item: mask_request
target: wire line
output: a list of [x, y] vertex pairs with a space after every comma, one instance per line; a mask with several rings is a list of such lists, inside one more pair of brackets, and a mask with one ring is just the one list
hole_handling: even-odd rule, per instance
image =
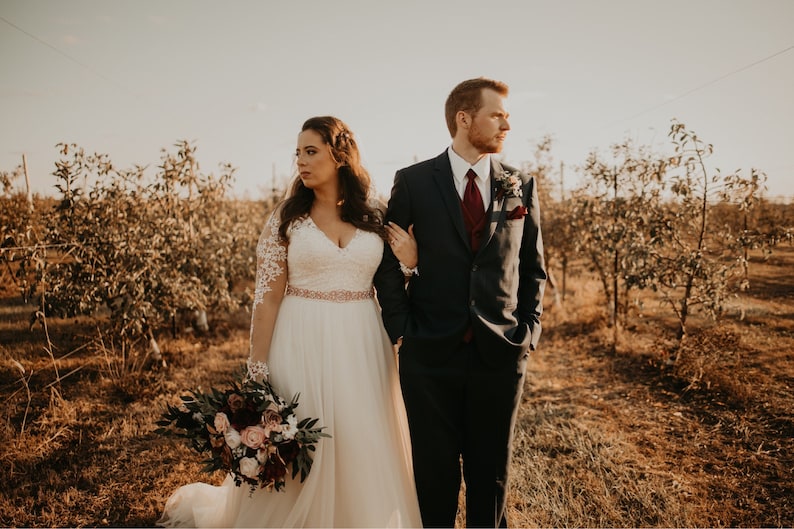
[[650, 112], [688, 96], [696, 92], [741, 72], [749, 69], [778, 56], [786, 53], [794, 49], [794, 44], [786, 48], [732, 71], [686, 91], [675, 97], [646, 109], [628, 117], [615, 121], [603, 128], [608, 128], [620, 123], [630, 120]]
[[1, 15], [0, 16], [0, 20], [1, 20], [13, 28], [39, 43], [47, 47], [96, 76], [110, 83], [119, 88], [128, 92], [127, 88], [121, 85], [112, 79], [98, 72], [88, 65], [71, 56], [55, 46], [47, 42], [26, 30], [13, 23]]

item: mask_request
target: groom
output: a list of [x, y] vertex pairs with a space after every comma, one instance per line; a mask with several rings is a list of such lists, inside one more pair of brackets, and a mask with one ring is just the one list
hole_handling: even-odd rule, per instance
[[[510, 123], [502, 102], [509, 92], [504, 83], [479, 77], [461, 83], [451, 91], [444, 109], [453, 144], [438, 156], [396, 172], [386, 219], [406, 229], [413, 224], [418, 250], [418, 263], [399, 263], [387, 247], [375, 280], [384, 323], [393, 343], [400, 345], [400, 379], [411, 433], [415, 479], [424, 527], [454, 527], [462, 472], [466, 487], [466, 527], [506, 527], [505, 510], [512, 436], [529, 352], [536, 347], [541, 331], [540, 318], [546, 277], [539, 217], [537, 185], [533, 178], [498, 161], [492, 154], [500, 153]], [[411, 275], [406, 287], [403, 272]]]

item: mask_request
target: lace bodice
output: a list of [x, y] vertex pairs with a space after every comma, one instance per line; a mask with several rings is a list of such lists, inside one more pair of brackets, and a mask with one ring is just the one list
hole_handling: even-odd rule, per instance
[[288, 284], [293, 287], [320, 292], [326, 292], [334, 290], [364, 291], [372, 288], [372, 279], [383, 255], [383, 241], [374, 233], [358, 230], [346, 247], [340, 248], [321, 231], [310, 217], [294, 223], [290, 231], [289, 249], [287, 255]]
[[264, 229], [257, 248], [258, 264], [254, 306], [262, 301], [264, 294], [272, 290], [271, 286], [282, 274], [286, 265], [288, 272], [287, 282], [290, 287], [317, 292], [345, 291], [360, 292], [371, 290], [373, 277], [382, 257], [383, 241], [378, 235], [358, 229], [346, 247], [340, 248], [319, 229], [310, 217], [295, 221], [288, 231], [289, 243], [279, 239], [277, 219], [273, 216]]
[[288, 270], [288, 284], [292, 287], [321, 292], [336, 291], [366, 291], [371, 289], [373, 277], [382, 257], [383, 240], [375, 234], [358, 229], [346, 248], [340, 248], [332, 241], [314, 224], [311, 217], [295, 222], [291, 228], [287, 256]]

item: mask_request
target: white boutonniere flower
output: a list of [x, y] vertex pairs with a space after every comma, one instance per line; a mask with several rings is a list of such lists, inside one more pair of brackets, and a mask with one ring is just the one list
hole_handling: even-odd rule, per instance
[[495, 176], [495, 180], [499, 186], [498, 193], [498, 198], [507, 197], [522, 197], [522, 181], [518, 172], [503, 171], [503, 172]]

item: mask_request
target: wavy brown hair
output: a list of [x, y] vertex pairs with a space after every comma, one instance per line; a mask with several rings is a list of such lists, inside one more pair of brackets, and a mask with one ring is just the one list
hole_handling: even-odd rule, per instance
[[[339, 164], [338, 174], [341, 197], [341, 219], [364, 231], [374, 232], [386, 240], [386, 233], [383, 223], [383, 211], [370, 203], [371, 181], [369, 174], [361, 164], [359, 150], [353, 134], [344, 122], [332, 116], [320, 116], [311, 118], [304, 122], [300, 132], [311, 130], [319, 134], [325, 144], [329, 145], [333, 159]], [[308, 216], [315, 198], [314, 192], [305, 186], [299, 176], [296, 176], [289, 190], [288, 197], [283, 203], [280, 209], [280, 218], [279, 235], [286, 240], [288, 227], [296, 219]]]

